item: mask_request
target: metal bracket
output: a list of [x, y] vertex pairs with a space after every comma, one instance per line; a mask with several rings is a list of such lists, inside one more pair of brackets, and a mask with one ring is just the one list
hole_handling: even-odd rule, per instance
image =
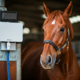
[[[7, 50], [7, 42], [2, 42], [1, 45], [1, 50], [5, 50], [3, 51]], [[9, 43], [11, 44], [10, 49], [10, 51], [15, 51], [16, 49], [16, 43]]]

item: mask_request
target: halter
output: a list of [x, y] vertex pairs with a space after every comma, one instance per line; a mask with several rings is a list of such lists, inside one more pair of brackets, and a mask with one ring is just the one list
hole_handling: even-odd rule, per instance
[[48, 43], [52, 45], [56, 50], [58, 55], [58, 60], [56, 60], [56, 64], [58, 64], [60, 61], [61, 50], [67, 45], [68, 45], [67, 48], [67, 52], [69, 48], [69, 35], [70, 33], [68, 27], [68, 20], [67, 22], [67, 39], [63, 46], [62, 46], [59, 48], [57, 47], [55, 43], [50, 40], [46, 40], [43, 42], [43, 46], [45, 43]]

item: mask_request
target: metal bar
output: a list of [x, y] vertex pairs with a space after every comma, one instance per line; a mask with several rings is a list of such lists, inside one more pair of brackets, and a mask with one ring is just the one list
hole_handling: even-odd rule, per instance
[[0, 0], [0, 7], [4, 7], [5, 5], [5, 0]]

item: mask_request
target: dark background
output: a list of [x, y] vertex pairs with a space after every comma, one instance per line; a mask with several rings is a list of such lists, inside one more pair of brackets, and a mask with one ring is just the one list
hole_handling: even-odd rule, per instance
[[[43, 13], [43, 8], [42, 7], [43, 1], [46, 5], [50, 10], [50, 11], [59, 10], [64, 11], [64, 10], [68, 5], [70, 1], [71, 0], [5, 0], [5, 5], [8, 11], [18, 11], [18, 19], [19, 21], [23, 21], [25, 23], [24, 27], [28, 27], [31, 31], [31, 32], [36, 33], [42, 32], [41, 31], [42, 25], [44, 21], [44, 20], [41, 16]], [[73, 4], [73, 10], [71, 15], [72, 16], [70, 17], [75, 16], [80, 14], [80, 0], [72, 0]], [[80, 27], [79, 29], [80, 23], [80, 22], [73, 24], [73, 28], [75, 33], [80, 33]], [[35, 29], [35, 28], [39, 31], [34, 32], [36, 31], [32, 31], [33, 28]], [[40, 8], [41, 6], [41, 10]]]

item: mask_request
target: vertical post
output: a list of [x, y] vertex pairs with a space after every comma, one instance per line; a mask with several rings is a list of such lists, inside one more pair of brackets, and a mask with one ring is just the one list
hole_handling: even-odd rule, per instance
[[0, 0], [0, 11], [7, 11], [7, 8], [5, 6], [5, 0]]
[[5, 0], [0, 0], [0, 7], [5, 7]]

